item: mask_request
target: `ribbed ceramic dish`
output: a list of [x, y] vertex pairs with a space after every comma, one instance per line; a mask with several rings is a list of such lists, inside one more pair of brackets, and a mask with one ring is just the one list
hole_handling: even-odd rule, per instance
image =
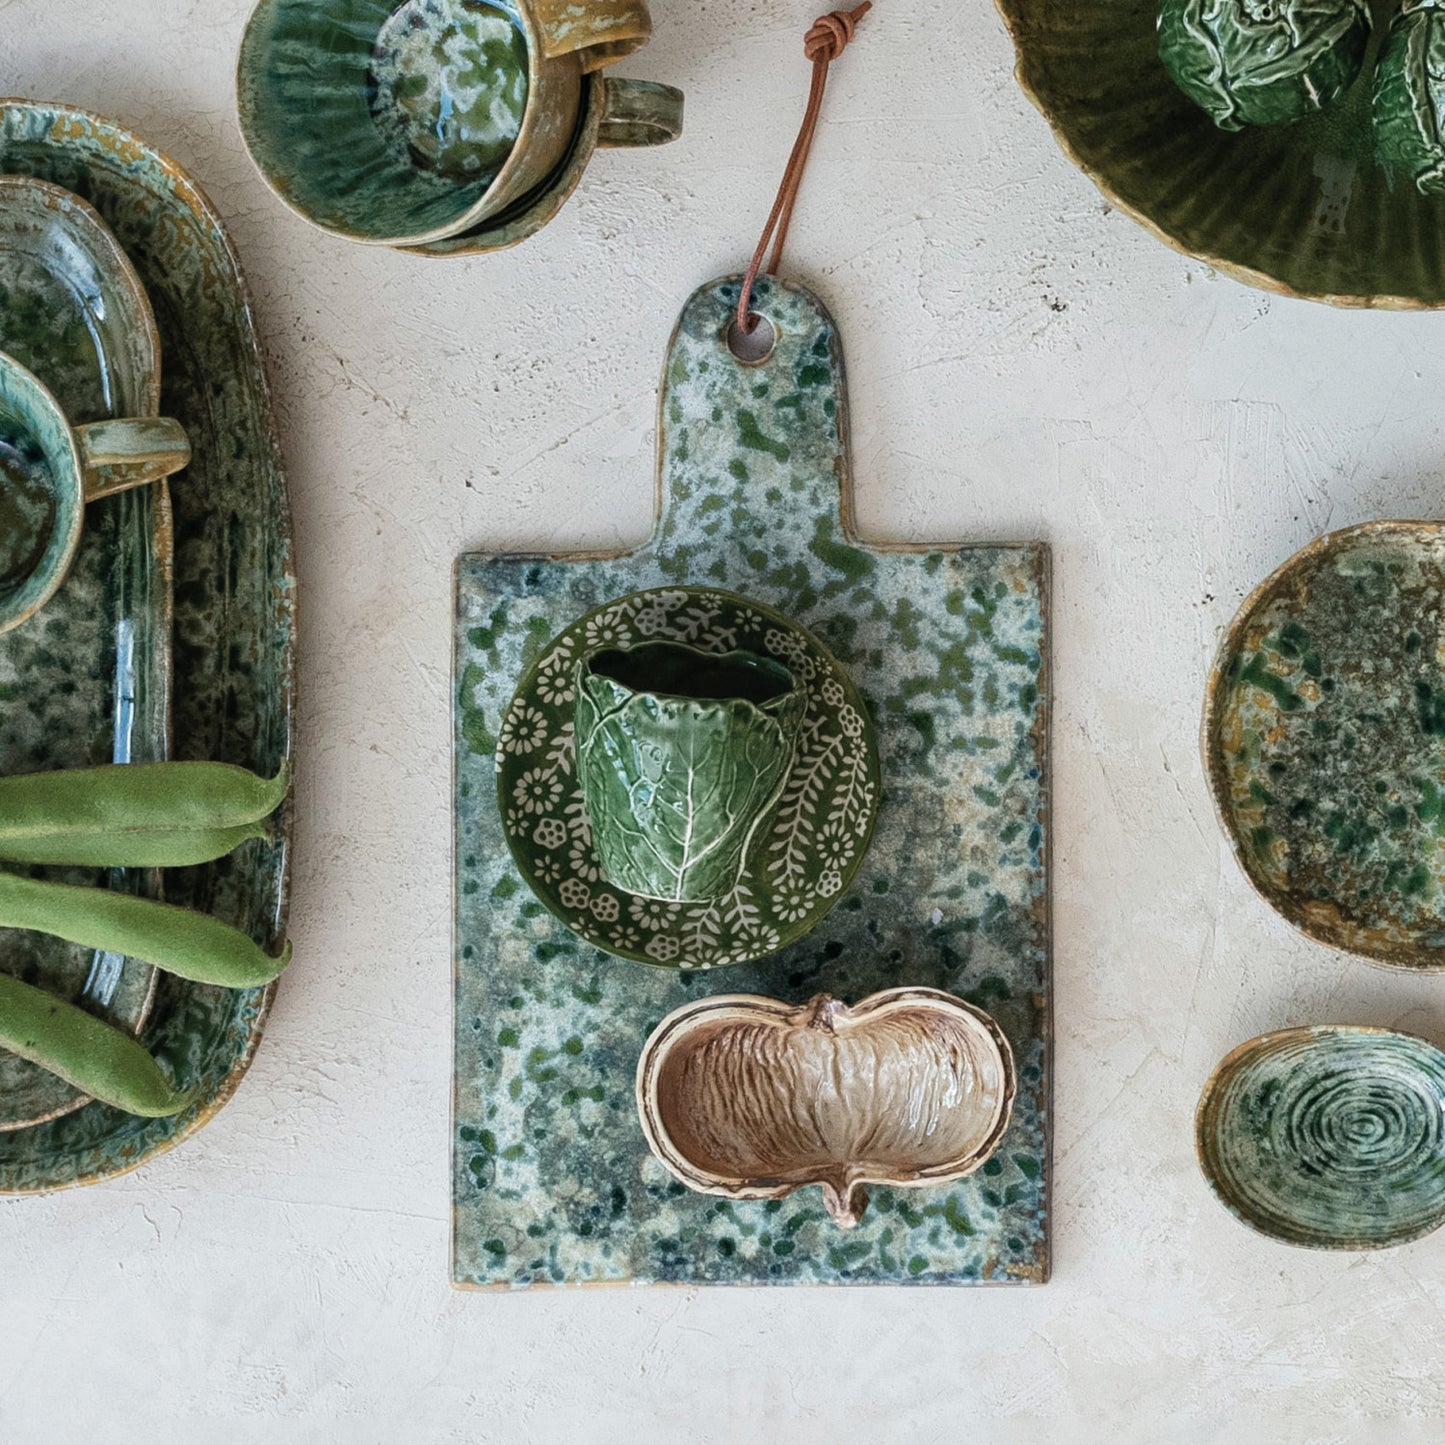
[[1283, 1242], [1320, 1249], [1365, 1250], [1403, 1244], [1429, 1233], [1445, 1222], [1445, 1052], [1415, 1036], [1381, 1029], [1338, 1025], [1299, 1027], [1257, 1036], [1226, 1055], [1205, 1087], [1196, 1118], [1197, 1153], [1208, 1184], [1228, 1210], [1247, 1226]]
[[850, 1007], [824, 993], [797, 1007], [767, 996], [732, 994], [694, 1001], [669, 1014], [650, 1035], [637, 1065], [636, 1094], [640, 1122], [653, 1154], [680, 1182], [701, 1193], [739, 1200], [782, 1199], [809, 1186], [820, 1185], [828, 1214], [841, 1229], [856, 1228], [867, 1205], [870, 1184], [915, 1189], [954, 1183], [981, 1168], [1006, 1133], [1018, 1082], [1006, 1036], [987, 1013], [939, 989], [902, 987], [879, 992]]
[[1203, 731], [1204, 761], [1219, 814], [1240, 865], [1262, 896], [1288, 921], [1317, 941], [1387, 964], [1423, 969], [1445, 969], [1445, 560], [1445, 523], [1392, 521], [1366, 524], [1323, 536], [1292, 557], [1248, 597], [1227, 632], [1208, 685]]
[[[78, 193], [94, 206], [133, 261], [150, 296], [165, 356], [161, 409], [181, 421], [193, 443], [192, 463], [173, 489], [175, 529], [173, 757], [238, 763], [270, 776], [290, 754], [295, 672], [295, 593], [288, 498], [274, 434], [269, 396], [246, 291], [231, 242], [211, 205], [176, 164], [113, 122], [60, 105], [0, 100], [0, 172], [35, 175]], [[197, 1103], [174, 1119], [140, 1120], [95, 1103], [44, 1125], [0, 1134], [0, 1193], [36, 1192], [83, 1184], [129, 1170], [202, 1127], [231, 1096], [256, 1050], [276, 986], [246, 991], [209, 988], [163, 976], [143, 1038], [179, 1082], [202, 1086]], [[290, 822], [289, 804], [273, 840], [250, 842], [228, 858], [202, 868], [166, 871], [167, 900], [224, 918], [274, 950], [286, 931]]]
[[1377, 7], [1375, 32], [1361, 78], [1334, 107], [1296, 124], [1223, 132], [1174, 85], [1156, 56], [1157, 0], [997, 0], [1018, 52], [1018, 83], [1050, 122], [1062, 147], [1112, 202], [1168, 244], [1254, 286], [1340, 305], [1410, 308], [1445, 306], [1445, 196], [1422, 196], [1405, 175], [1390, 176], [1374, 162], [1369, 100], [1374, 60], [1390, 10]]

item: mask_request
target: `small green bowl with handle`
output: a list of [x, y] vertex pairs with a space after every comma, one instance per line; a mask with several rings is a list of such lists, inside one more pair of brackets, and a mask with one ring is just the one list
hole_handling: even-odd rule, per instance
[[177, 472], [190, 460], [190, 444], [181, 424], [170, 418], [129, 418], [106, 420], [73, 427], [48, 389], [14, 358], [0, 351], [0, 633], [24, 623], [43, 607], [63, 583], [81, 542], [85, 504], [130, 488], [148, 484]]

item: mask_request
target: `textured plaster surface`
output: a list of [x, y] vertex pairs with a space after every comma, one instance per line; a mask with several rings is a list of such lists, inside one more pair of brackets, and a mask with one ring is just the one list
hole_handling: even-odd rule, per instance
[[1057, 1098], [1054, 1281], [1039, 1291], [677, 1290], [465, 1295], [447, 1287], [450, 1038], [449, 669], [452, 556], [467, 547], [622, 547], [645, 537], [652, 506], [654, 387], [675, 314], [695, 286], [744, 262], [791, 141], [807, 85], [800, 38], [815, 9], [789, 0], [658, 0], [654, 43], [622, 69], [689, 89], [688, 136], [653, 155], [601, 154], [558, 221], [521, 249], [471, 261], [432, 261], [360, 248], [313, 233], [269, 196], [248, 167], [232, 117], [230, 76], [245, 0], [0, 0], [0, 90], [73, 101], [118, 116], [190, 167], [234, 228], [268, 350], [296, 509], [302, 588], [302, 715], [293, 964], [250, 1076], [208, 1129], [140, 1172], [92, 1190], [0, 1203], [0, 1439], [9, 1442], [422, 1442], [959, 1440], [1428, 1441], [1445, 1415], [1445, 1234], [1373, 1256], [1296, 1253], [1249, 1234], [1212, 1201], [1194, 1163], [1189, 1125], [1200, 1084], [1225, 1050], [1263, 1028], [1325, 1019], [1397, 1025], [1445, 1040], [1445, 982], [1379, 971], [1299, 938], [1253, 896], [1215, 825], [1195, 748], [1200, 700], [1216, 634], [1252, 585], [1319, 531], [1374, 517], [1440, 515], [1445, 317], [1342, 313], [1253, 293], [1174, 254], [1105, 208], [1013, 86], [1003, 27], [982, 0], [880, 0], [836, 74], [790, 247], [793, 268], [832, 308], [848, 349], [860, 531], [877, 539], [1043, 538], [1053, 545]]

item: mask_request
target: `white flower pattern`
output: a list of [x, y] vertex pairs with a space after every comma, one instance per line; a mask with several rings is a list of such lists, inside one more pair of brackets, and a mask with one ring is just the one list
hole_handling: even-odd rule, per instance
[[549, 769], [528, 769], [518, 780], [513, 791], [516, 802], [523, 812], [530, 814], [547, 812], [559, 802], [562, 795], [562, 784]]
[[591, 896], [589, 885], [577, 878], [568, 878], [563, 880], [558, 890], [559, 898], [565, 908], [579, 910], [587, 907]]
[[645, 949], [647, 955], [659, 962], [670, 963], [677, 959], [681, 948], [679, 940], [671, 934], [655, 933], [649, 940]]
[[634, 921], [647, 931], [653, 932], [670, 927], [677, 917], [681, 905], [659, 900], [633, 896], [629, 904], [629, 912]]
[[573, 678], [573, 665], [570, 655], [570, 647], [548, 654], [539, 667], [536, 680], [536, 694], [540, 702], [547, 706], [558, 707], [571, 703], [574, 697]]
[[523, 754], [534, 752], [547, 742], [549, 735], [548, 721], [541, 709], [533, 706], [522, 706], [511, 709], [504, 720], [499, 740], [499, 747], [504, 753]]

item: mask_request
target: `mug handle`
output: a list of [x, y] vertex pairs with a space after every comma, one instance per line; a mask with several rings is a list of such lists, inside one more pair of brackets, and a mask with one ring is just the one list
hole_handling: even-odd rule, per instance
[[604, 93], [597, 145], [602, 148], [647, 147], [673, 142], [681, 135], [683, 126], [684, 94], [678, 88], [655, 82], [607, 77], [603, 79]]
[[653, 29], [646, 0], [587, 0], [583, 5], [574, 0], [532, 0], [533, 13], [542, 41], [543, 53], [550, 59], [577, 53], [581, 70], [585, 73], [599, 70], [634, 52], [647, 43]]
[[171, 418], [128, 418], [96, 422], [74, 428], [81, 461], [85, 502], [89, 503], [112, 494], [160, 480], [187, 466], [191, 455], [190, 441], [181, 425]]

